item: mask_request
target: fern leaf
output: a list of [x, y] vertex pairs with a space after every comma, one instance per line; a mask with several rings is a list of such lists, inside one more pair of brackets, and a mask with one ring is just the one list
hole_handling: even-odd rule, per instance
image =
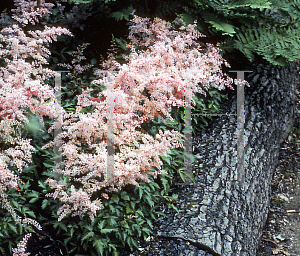
[[116, 19], [116, 21], [122, 20], [125, 19], [127, 21], [129, 21], [129, 16], [135, 12], [135, 9], [131, 6], [129, 7], [124, 9], [120, 11], [114, 12], [109, 15], [109, 17], [112, 17]]
[[286, 65], [288, 61], [295, 61], [300, 59], [300, 29], [285, 28], [269, 29], [259, 25], [259, 29], [252, 29], [246, 30], [242, 32], [238, 32], [236, 36], [238, 40], [235, 40], [234, 46], [248, 57], [249, 60], [253, 59], [250, 52], [256, 52], [264, 58], [270, 62], [275, 65]]
[[204, 14], [203, 12], [203, 17], [207, 23], [211, 24], [216, 30], [221, 31], [222, 31], [222, 35], [227, 35], [232, 36], [236, 33], [235, 30], [234, 26], [231, 25], [231, 24], [224, 22], [217, 18], [215, 14], [209, 12], [205, 12]]
[[271, 4], [269, 1], [265, 0], [236, 0], [231, 2], [229, 8], [232, 9], [234, 8], [249, 7], [253, 9], [261, 9], [259, 10], [267, 9], [271, 9]]

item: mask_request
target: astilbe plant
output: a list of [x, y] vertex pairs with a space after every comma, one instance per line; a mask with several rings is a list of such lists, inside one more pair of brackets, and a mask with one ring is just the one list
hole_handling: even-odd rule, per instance
[[[172, 119], [169, 113], [172, 106], [184, 106], [184, 98], [186, 85], [190, 87], [192, 92], [191, 98], [195, 92], [206, 94], [198, 84], [208, 87], [212, 86], [221, 89], [227, 86], [231, 87], [232, 79], [222, 73], [221, 64], [229, 65], [221, 56], [218, 49], [209, 44], [203, 47], [197, 41], [201, 35], [195, 29], [195, 25], [183, 26], [183, 22], [179, 19], [175, 25], [180, 28], [176, 30], [167, 22], [157, 18], [152, 22], [146, 18], [134, 17], [131, 24], [129, 38], [132, 42], [128, 45], [131, 53], [124, 59], [128, 62], [122, 65], [116, 61], [112, 54], [103, 65], [103, 69], [95, 72], [100, 78], [93, 83], [103, 85], [114, 92], [114, 117], [115, 150], [114, 159], [114, 184], [109, 183], [107, 179], [107, 154], [106, 150], [108, 126], [107, 121], [110, 117], [107, 116], [109, 93], [106, 89], [96, 97], [90, 97], [91, 89], [87, 88], [78, 98], [76, 113], [69, 113], [63, 112], [62, 132], [56, 139], [63, 143], [64, 168], [55, 170], [65, 176], [68, 182], [63, 182], [52, 179], [46, 181], [54, 191], [47, 195], [64, 203], [58, 211], [59, 221], [72, 212], [72, 216], [88, 214], [93, 221], [97, 210], [102, 209], [101, 198], [108, 198], [108, 192], [116, 191], [128, 184], [139, 186], [138, 181], [149, 181], [147, 173], [155, 177], [159, 174], [165, 172], [161, 169], [162, 163], [158, 155], [165, 156], [170, 148], [183, 147], [182, 143], [183, 135], [176, 131], [159, 131], [155, 138], [140, 129], [141, 124], [158, 117]], [[95, 109], [87, 114], [85, 110], [91, 106]], [[52, 126], [50, 130], [61, 124], [57, 123]], [[55, 144], [51, 141], [45, 148]]]
[[[47, 48], [52, 41], [57, 39], [58, 35], [72, 35], [67, 29], [59, 27], [50, 27], [44, 26], [44, 30], [26, 31], [21, 27], [29, 25], [34, 25], [50, 13], [53, 5], [42, 1], [39, 8], [36, 7], [36, 1], [26, 0], [15, 0], [16, 9], [12, 10], [14, 14], [13, 17], [17, 22], [11, 23], [7, 20], [6, 25], [0, 32], [0, 58], [2, 58], [5, 64], [0, 68], [0, 140], [0, 194], [1, 206], [12, 214], [16, 222], [20, 222], [25, 225], [30, 224], [41, 230], [41, 226], [35, 221], [31, 219], [21, 219], [15, 212], [9, 202], [5, 192], [8, 187], [13, 187], [18, 190], [17, 182], [22, 182], [19, 177], [24, 167], [31, 162], [31, 158], [34, 148], [30, 143], [30, 139], [22, 139], [20, 133], [20, 127], [29, 122], [26, 115], [30, 112], [38, 116], [43, 124], [43, 115], [52, 118], [56, 117], [54, 101], [54, 88], [44, 82], [56, 73], [44, 67], [47, 65], [46, 58], [51, 54]], [[3, 15], [1, 19], [6, 19]]]
[[12, 251], [13, 249], [13, 256], [26, 256], [30, 255], [30, 253], [26, 253], [26, 247], [27, 249], [26, 243], [27, 245], [28, 240], [31, 236], [33, 234], [29, 233], [25, 235], [23, 239], [17, 246], [17, 248], [13, 248]]

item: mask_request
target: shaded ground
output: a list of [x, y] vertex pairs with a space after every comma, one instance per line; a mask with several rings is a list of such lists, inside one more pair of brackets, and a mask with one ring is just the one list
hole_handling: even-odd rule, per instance
[[272, 193], [270, 211], [266, 225], [262, 237], [261, 242], [257, 256], [272, 255], [282, 256], [281, 255], [300, 256], [300, 175], [300, 145], [295, 145], [287, 141], [281, 145], [282, 147], [279, 157], [279, 164], [274, 175], [272, 186]]

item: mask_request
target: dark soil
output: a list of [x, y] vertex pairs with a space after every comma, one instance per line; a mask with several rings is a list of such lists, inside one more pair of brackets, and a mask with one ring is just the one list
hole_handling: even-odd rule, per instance
[[[282, 146], [279, 157], [279, 162], [274, 175], [272, 183], [272, 193], [270, 210], [266, 225], [261, 240], [257, 256], [273, 255], [284, 256], [282, 255], [299, 256], [300, 254], [300, 185], [300, 151], [299, 144], [294, 144], [288, 141], [286, 141]], [[292, 139], [293, 135], [288, 138]]]

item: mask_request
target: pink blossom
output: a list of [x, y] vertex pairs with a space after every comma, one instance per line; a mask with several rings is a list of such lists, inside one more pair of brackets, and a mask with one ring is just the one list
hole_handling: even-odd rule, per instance
[[41, 5], [37, 9], [37, 1], [35, 0], [14, 0], [14, 4], [17, 8], [12, 10], [13, 13], [15, 13], [12, 17], [17, 21], [21, 23], [23, 27], [24, 26], [28, 25], [30, 23], [34, 25], [40, 22], [42, 18], [47, 19], [52, 10], [54, 6], [54, 4], [50, 3], [46, 3], [45, 0], [41, 0]]
[[[19, 173], [31, 162], [32, 152], [36, 149], [30, 144], [30, 140], [21, 138], [20, 128], [25, 124], [29, 122], [27, 118], [24, 108], [28, 108], [31, 112], [39, 117], [43, 125], [43, 116], [55, 117], [54, 96], [54, 92], [53, 85], [46, 84], [45, 80], [55, 75], [55, 72], [46, 68], [47, 62], [50, 52], [47, 48], [52, 40], [56, 40], [58, 35], [66, 34], [72, 35], [67, 29], [58, 27], [50, 27], [44, 26], [44, 30], [29, 31], [27, 35], [22, 28], [17, 24], [10, 24], [2, 14], [1, 18], [6, 25], [0, 32], [0, 58], [3, 58], [5, 64], [0, 69], [0, 140], [3, 147], [0, 148], [0, 194], [1, 206], [11, 213], [16, 222], [33, 225], [40, 229], [39, 224], [30, 219], [22, 219], [17, 215], [7, 199], [6, 191], [9, 186], [19, 190], [17, 182], [23, 182], [11, 169], [16, 166]], [[30, 23], [34, 25], [39, 21], [47, 18], [53, 5], [41, 0], [41, 7], [36, 8], [36, 1], [28, 0], [15, 0], [16, 9], [11, 11], [14, 13], [13, 17], [21, 26], [25, 26]], [[21, 253], [22, 248], [14, 253]]]
[[26, 253], [26, 247], [27, 247], [26, 245], [28, 241], [28, 240], [31, 236], [33, 234], [29, 233], [27, 234], [26, 234], [22, 241], [17, 245], [17, 248], [13, 248], [12, 250], [13, 252], [13, 256], [26, 256], [30, 255], [30, 253]]
[[[119, 190], [126, 184], [139, 185], [138, 181], [149, 182], [148, 174], [155, 177], [159, 174], [164, 172], [159, 156], [165, 156], [171, 148], [182, 147], [183, 135], [176, 131], [159, 131], [155, 138], [143, 132], [137, 130], [142, 123], [152, 120], [157, 116], [162, 119], [169, 118], [173, 120], [170, 114], [171, 106], [184, 106], [184, 91], [187, 84], [191, 86], [193, 95], [197, 92], [205, 94], [201, 89], [200, 84], [206, 87], [231, 87], [232, 79], [222, 74], [221, 64], [229, 65], [221, 56], [218, 49], [208, 44], [204, 52], [197, 40], [201, 35], [194, 29], [196, 25], [190, 25], [186, 28], [181, 27], [179, 31], [173, 30], [170, 24], [157, 18], [152, 22], [147, 18], [135, 17], [132, 21], [129, 38], [132, 40], [129, 46], [132, 52], [126, 57], [127, 63], [122, 65], [116, 62], [113, 56], [103, 65], [107, 70], [98, 70], [99, 79], [93, 82], [114, 89], [114, 120], [115, 148], [119, 150], [114, 156], [114, 171], [115, 177], [114, 184], [108, 184], [107, 178], [107, 115], [109, 95], [107, 89], [95, 97], [89, 97], [91, 89], [87, 88], [78, 98], [78, 105], [75, 113], [64, 115], [62, 126], [63, 133], [59, 136], [64, 140], [63, 152], [65, 166], [64, 170], [60, 170], [61, 174], [69, 176], [69, 183], [63, 186], [56, 181], [48, 179], [48, 183], [55, 191], [49, 195], [65, 203], [59, 210], [59, 221], [69, 213], [81, 215], [86, 212], [92, 217], [98, 209], [90, 200], [94, 192], [104, 190], [103, 197], [107, 199], [107, 192]], [[81, 70], [78, 63], [83, 59], [75, 55], [74, 56], [78, 61], [72, 61], [73, 70]], [[93, 113], [81, 114], [82, 107], [95, 106]], [[72, 182], [81, 183], [79, 191], [74, 189]], [[80, 149], [86, 145], [89, 149], [89, 153], [84, 152]], [[147, 88], [150, 97], [143, 94]], [[66, 192], [69, 187], [74, 192]], [[108, 79], [109, 75], [112, 79], [111, 83]]]

